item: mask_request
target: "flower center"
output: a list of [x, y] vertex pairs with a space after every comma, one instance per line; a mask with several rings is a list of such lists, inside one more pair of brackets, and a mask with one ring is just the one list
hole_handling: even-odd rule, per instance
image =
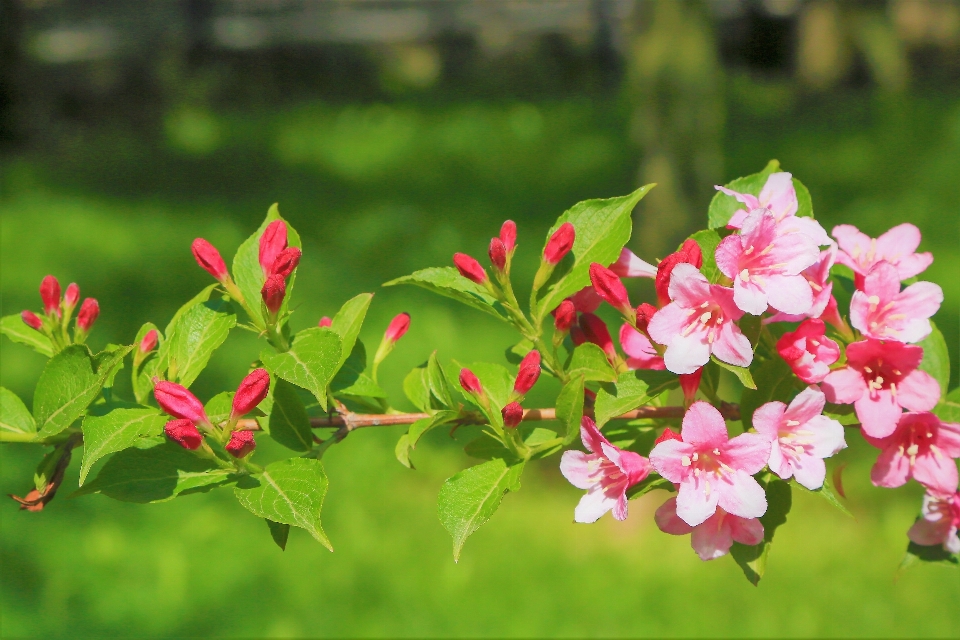
[[681, 465], [690, 468], [698, 486], [702, 488], [707, 497], [719, 481], [723, 480], [725, 475], [732, 474], [734, 470], [723, 462], [719, 447], [712, 450], [696, 451], [689, 456], [685, 455], [681, 457]]
[[897, 384], [905, 377], [903, 372], [887, 363], [885, 364], [881, 357], [869, 362], [862, 367], [862, 373], [869, 389], [872, 394], [881, 390], [889, 390], [895, 397], [897, 392]]
[[712, 344], [716, 338], [719, 331], [725, 321], [725, 317], [722, 309], [717, 303], [710, 301], [704, 301], [699, 307], [695, 307], [687, 311], [688, 317], [681, 335], [686, 336], [694, 332], [705, 333], [707, 341]]

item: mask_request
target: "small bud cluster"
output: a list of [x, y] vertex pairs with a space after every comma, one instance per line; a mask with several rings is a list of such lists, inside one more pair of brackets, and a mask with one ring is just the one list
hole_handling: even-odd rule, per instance
[[42, 317], [30, 310], [21, 311], [21, 318], [28, 327], [42, 333], [48, 338], [56, 352], [71, 344], [83, 344], [100, 314], [99, 304], [95, 298], [85, 298], [77, 313], [72, 338], [68, 330], [73, 313], [80, 299], [80, 290], [76, 282], [68, 285], [62, 297], [60, 283], [53, 275], [47, 275], [42, 281], [39, 290], [44, 311]]

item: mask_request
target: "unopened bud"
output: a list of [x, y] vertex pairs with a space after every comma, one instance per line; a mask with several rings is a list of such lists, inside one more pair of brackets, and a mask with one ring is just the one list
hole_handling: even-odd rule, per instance
[[201, 446], [203, 437], [193, 422], [187, 419], [176, 419], [166, 423], [164, 430], [167, 437], [188, 450], [195, 450]]
[[672, 440], [682, 441], [681, 435], [667, 427], [661, 435], [655, 440], [654, 445], [655, 446], [660, 443], [665, 441]]
[[225, 448], [228, 453], [237, 458], [242, 458], [248, 455], [255, 449], [256, 445], [255, 439], [252, 431], [240, 430], [232, 432], [230, 439]]
[[253, 411], [264, 399], [268, 393], [270, 385], [270, 378], [268, 372], [261, 367], [248, 374], [240, 384], [233, 400], [230, 418], [234, 419]]
[[399, 314], [392, 319], [385, 333], [385, 338], [390, 341], [395, 342], [399, 340], [405, 335], [409, 328], [411, 319], [409, 314], [405, 312]]
[[700, 384], [703, 368], [701, 367], [694, 372], [689, 374], [681, 374], [678, 376], [680, 386], [684, 395], [685, 404], [688, 406], [693, 403]]
[[703, 262], [702, 252], [697, 242], [692, 239], [686, 239], [678, 251], [667, 256], [659, 263], [655, 280], [655, 287], [660, 305], [664, 306], [671, 301], [668, 292], [671, 274], [675, 266], [680, 263], [689, 263], [699, 269]]
[[223, 282], [228, 276], [227, 268], [220, 254], [216, 248], [206, 240], [202, 238], [196, 238], [193, 242], [191, 248], [194, 257], [199, 266], [209, 273], [217, 280]]
[[515, 222], [511, 220], [507, 220], [503, 224], [500, 231], [499, 237], [508, 253], [512, 253], [516, 247], [517, 229]]
[[86, 298], [83, 302], [78, 313], [76, 324], [79, 329], [85, 333], [89, 332], [99, 315], [100, 310], [97, 300], [93, 298]]
[[582, 329], [578, 324], [574, 324], [570, 326], [570, 337], [572, 342], [575, 347], [585, 343], [587, 339], [586, 335]]
[[286, 292], [286, 285], [284, 277], [274, 273], [267, 278], [261, 290], [261, 296], [270, 314], [276, 315], [282, 305]]
[[76, 283], [72, 283], [67, 286], [64, 295], [64, 305], [66, 308], [71, 310], [76, 307], [80, 297], [80, 291], [79, 287]]
[[287, 230], [286, 223], [282, 220], [275, 220], [268, 225], [261, 236], [259, 242], [259, 261], [265, 276], [269, 276], [276, 260], [278, 256], [283, 250], [287, 248]]
[[154, 385], [154, 395], [159, 406], [168, 414], [176, 418], [185, 419], [194, 423], [209, 424], [203, 405], [191, 392], [184, 387], [174, 382], [155, 380]]
[[462, 276], [478, 284], [484, 285], [488, 279], [487, 273], [477, 260], [468, 255], [461, 253], [455, 253], [453, 257], [454, 264]]
[[44, 311], [46, 315], [51, 317], [55, 316], [59, 317], [60, 313], [61, 289], [58, 281], [53, 275], [47, 275], [42, 280], [39, 291], [44, 307]]
[[572, 248], [575, 240], [575, 229], [571, 223], [565, 222], [552, 234], [545, 247], [543, 257], [546, 262], [552, 265], [557, 265]]
[[42, 324], [42, 320], [37, 315], [37, 314], [29, 310], [25, 310], [21, 312], [21, 318], [26, 325], [35, 330], [41, 330]]
[[324, 328], [332, 326], [332, 319], [327, 316], [323, 316], [318, 322], [318, 327]]
[[507, 250], [504, 244], [500, 238], [495, 237], [491, 239], [488, 253], [491, 263], [498, 271], [502, 271], [505, 269], [507, 257]]
[[640, 331], [646, 333], [649, 323], [658, 309], [649, 303], [643, 303], [636, 308], [636, 328]]
[[514, 428], [519, 425], [523, 418], [523, 407], [517, 402], [511, 402], [504, 407], [501, 412], [505, 428]]
[[633, 309], [629, 299], [627, 291], [620, 278], [611, 270], [598, 263], [592, 263], [589, 268], [589, 275], [594, 289], [601, 298], [617, 310], [626, 315], [633, 315]]
[[571, 325], [576, 321], [576, 309], [574, 304], [570, 299], [565, 299], [553, 312], [555, 320], [554, 324], [557, 331], [564, 333], [570, 330]]
[[514, 388], [515, 393], [522, 396], [528, 392], [536, 384], [541, 372], [541, 356], [538, 350], [532, 350], [524, 357], [519, 366], [518, 374], [515, 381]]
[[287, 278], [298, 265], [300, 261], [302, 253], [300, 249], [296, 247], [288, 247], [279, 253], [272, 266], [272, 273]]
[[483, 395], [484, 391], [481, 383], [475, 374], [467, 368], [462, 368], [459, 377], [459, 381], [461, 386], [467, 393], [475, 396], [479, 396]]
[[158, 331], [155, 329], [151, 329], [145, 334], [140, 343], [139, 350], [141, 354], [147, 354], [156, 348], [158, 341]]
[[580, 320], [579, 324], [583, 331], [586, 340], [595, 344], [600, 347], [609, 356], [615, 355], [615, 349], [608, 329], [605, 323], [598, 316], [589, 313], [585, 313], [580, 315]]

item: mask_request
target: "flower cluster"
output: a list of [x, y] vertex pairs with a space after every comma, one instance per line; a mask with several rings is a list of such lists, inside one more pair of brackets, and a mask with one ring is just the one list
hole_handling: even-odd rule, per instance
[[100, 310], [98, 302], [95, 298], [84, 298], [77, 314], [72, 337], [68, 332], [70, 321], [80, 299], [80, 289], [76, 283], [69, 284], [62, 295], [59, 281], [53, 275], [47, 275], [42, 281], [39, 290], [43, 306], [43, 315], [41, 316], [30, 310], [21, 311], [21, 318], [28, 327], [41, 333], [48, 338], [55, 351], [59, 351], [71, 344], [83, 344], [99, 315]]

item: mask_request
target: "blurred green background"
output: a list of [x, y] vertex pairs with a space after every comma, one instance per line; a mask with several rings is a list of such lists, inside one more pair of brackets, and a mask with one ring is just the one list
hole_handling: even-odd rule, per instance
[[[129, 341], [145, 320], [164, 325], [175, 309], [209, 281], [189, 255], [192, 238], [203, 235], [229, 257], [275, 201], [303, 238], [305, 251], [295, 293], [294, 329], [310, 326], [361, 290], [377, 292], [362, 337], [371, 346], [394, 314], [406, 310], [414, 316], [411, 331], [380, 371], [395, 406], [409, 408], [400, 388], [403, 375], [436, 348], [443, 359], [500, 361], [514, 337], [503, 325], [416, 289], [379, 289], [382, 282], [427, 266], [448, 264], [454, 250], [481, 256], [504, 218], [518, 221], [521, 288], [529, 283], [544, 233], [559, 213], [581, 199], [623, 195], [646, 181], [660, 184], [636, 211], [632, 248], [652, 263], [703, 223], [713, 185], [759, 170], [772, 157], [807, 184], [824, 227], [851, 222], [873, 237], [903, 220], [919, 225], [935, 261], [924, 277], [942, 285], [947, 299], [935, 320], [947, 336], [956, 386], [960, 305], [960, 8], [957, 2], [632, 1], [477, 2], [82, 2], [2, 0], [0, 282], [3, 315], [40, 307], [37, 286], [47, 272], [99, 299], [103, 312], [90, 342]], [[323, 516], [334, 554], [295, 529], [285, 553], [226, 490], [155, 505], [130, 505], [95, 496], [74, 500], [79, 451], [58, 497], [41, 514], [18, 512], [13, 501], [0, 502], [0, 632], [4, 637], [227, 636], [960, 636], [960, 580], [955, 569], [924, 565], [895, 578], [922, 492], [917, 485], [882, 491], [868, 483], [874, 452], [856, 436], [834, 461], [848, 463], [844, 476], [852, 520], [810, 495], [797, 495], [788, 525], [779, 529], [764, 581], [754, 589], [728, 557], [702, 564], [683, 538], [659, 534], [651, 515], [665, 496], [656, 493], [632, 503], [629, 521], [574, 525], [571, 517], [580, 493], [563, 481], [554, 458], [529, 466], [523, 485], [468, 542], [458, 565], [435, 512], [441, 481], [472, 462], [445, 433], [432, 432], [414, 454], [415, 472], [401, 467], [392, 454], [401, 427], [359, 431], [324, 457], [331, 483]], [[237, 384], [259, 347], [238, 332], [193, 387], [202, 399]], [[3, 339], [0, 378], [28, 403], [44, 359]], [[0, 449], [2, 492], [24, 494], [41, 451], [15, 444]], [[549, 404], [554, 387], [543, 382], [530, 405]], [[280, 454], [263, 441], [261, 457]], [[639, 282], [633, 299], [651, 293]]]

